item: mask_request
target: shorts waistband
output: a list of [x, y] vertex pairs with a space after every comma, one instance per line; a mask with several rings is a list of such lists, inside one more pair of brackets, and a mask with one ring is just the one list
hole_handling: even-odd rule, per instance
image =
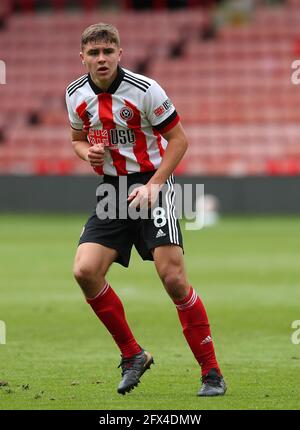
[[132, 184], [134, 183], [138, 183], [139, 181], [143, 182], [142, 179], [149, 178], [149, 179], [155, 174], [156, 170], [152, 170], [154, 171], [141, 172], [137, 172], [126, 175], [118, 176], [104, 175], [103, 178], [103, 182], [108, 183], [112, 183], [114, 184], [119, 183], [119, 179], [127, 177], [127, 181]]

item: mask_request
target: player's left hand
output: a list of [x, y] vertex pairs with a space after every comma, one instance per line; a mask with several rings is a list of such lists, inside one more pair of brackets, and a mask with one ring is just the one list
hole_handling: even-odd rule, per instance
[[131, 202], [129, 205], [130, 208], [138, 208], [138, 207], [142, 209], [150, 208], [156, 201], [160, 190], [160, 186], [157, 184], [152, 184], [148, 185], [145, 185], [135, 188], [129, 195], [127, 200]]

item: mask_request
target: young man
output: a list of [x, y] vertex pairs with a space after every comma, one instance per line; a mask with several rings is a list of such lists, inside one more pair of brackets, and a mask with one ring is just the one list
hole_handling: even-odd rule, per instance
[[[195, 357], [202, 369], [202, 384], [198, 396], [216, 396], [225, 394], [226, 386], [216, 359], [208, 320], [204, 306], [197, 294], [188, 282], [184, 266], [181, 231], [174, 210], [174, 181], [172, 173], [187, 150], [187, 140], [175, 108], [156, 81], [121, 68], [119, 64], [122, 52], [118, 31], [112, 25], [100, 23], [90, 26], [82, 33], [80, 57], [88, 72], [68, 86], [66, 93], [66, 101], [70, 120], [73, 146], [76, 154], [91, 165], [98, 174], [103, 175], [103, 184], [110, 192], [104, 197], [100, 191], [97, 207], [87, 222], [81, 235], [74, 265], [74, 275], [91, 307], [113, 337], [121, 352], [122, 379], [118, 387], [118, 393], [123, 394], [132, 390], [139, 382], [141, 375], [154, 363], [151, 354], [140, 347], [127, 323], [122, 303], [107, 281], [106, 274], [111, 264], [117, 262], [128, 268], [131, 249], [134, 244], [143, 260], [153, 260], [164, 287], [176, 306], [185, 337]], [[120, 216], [121, 211], [146, 207], [152, 216], [147, 219]], [[106, 205], [112, 205], [116, 215], [104, 218]], [[153, 207], [158, 197], [166, 209]], [[125, 207], [118, 199], [125, 195]], [[163, 196], [161, 190], [163, 186], [168, 189]], [[168, 143], [165, 150], [162, 141]], [[123, 185], [125, 180], [126, 184], [125, 193]]]

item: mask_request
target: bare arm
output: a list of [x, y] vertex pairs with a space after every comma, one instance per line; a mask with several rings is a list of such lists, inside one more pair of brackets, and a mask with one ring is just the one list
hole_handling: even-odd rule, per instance
[[160, 165], [155, 174], [153, 175], [148, 184], [154, 184], [163, 185], [176, 168], [185, 153], [187, 149], [188, 145], [187, 139], [183, 128], [180, 122], [167, 133], [163, 134], [163, 137], [168, 141], [168, 145], [164, 154]]
[[83, 160], [89, 162], [92, 167], [101, 166], [104, 164], [104, 149], [102, 145], [93, 145], [91, 146], [87, 140], [87, 134], [82, 131], [75, 130], [71, 128], [72, 143], [75, 153]]
[[127, 201], [130, 201], [130, 207], [138, 207], [136, 206], [145, 207], [151, 205], [155, 202], [160, 189], [175, 169], [179, 163], [187, 149], [188, 145], [187, 139], [180, 121], [176, 126], [162, 136], [168, 141], [168, 145], [162, 159], [160, 166], [147, 184], [143, 186], [135, 188], [129, 196]]

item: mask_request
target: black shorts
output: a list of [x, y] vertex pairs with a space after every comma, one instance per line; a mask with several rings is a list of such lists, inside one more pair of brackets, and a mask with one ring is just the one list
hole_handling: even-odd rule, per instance
[[[167, 181], [164, 190], [166, 192], [160, 192], [156, 205], [147, 211], [147, 218], [140, 217], [135, 220], [127, 216], [128, 206], [127, 198], [129, 193], [128, 191], [130, 187], [147, 183], [155, 171], [143, 173], [134, 173], [122, 178], [126, 178], [127, 184], [120, 185], [119, 181], [119, 177], [115, 177], [104, 175], [103, 180], [97, 189], [97, 205], [92, 214], [85, 225], [79, 241], [79, 245], [83, 243], [98, 243], [118, 251], [118, 256], [116, 262], [128, 268], [132, 246], [134, 245], [143, 260], [153, 260], [152, 250], [159, 246], [173, 244], [183, 248], [182, 236], [179, 223], [176, 216], [175, 209], [175, 200], [174, 179], [172, 174]], [[109, 205], [110, 211], [107, 210]], [[109, 217], [105, 217], [108, 213]]]

